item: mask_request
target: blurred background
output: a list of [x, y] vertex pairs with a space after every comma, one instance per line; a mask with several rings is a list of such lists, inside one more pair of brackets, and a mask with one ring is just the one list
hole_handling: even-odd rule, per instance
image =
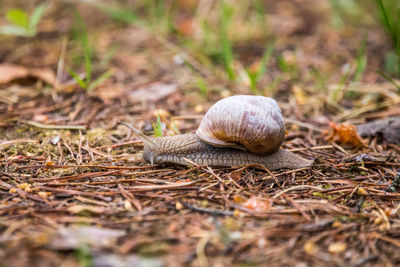
[[[30, 74], [43, 83], [43, 88], [28, 97], [51, 95], [52, 101], [60, 101], [74, 92], [82, 91], [107, 103], [117, 103], [130, 106], [128, 102], [154, 103], [169, 96], [167, 105], [171, 113], [179, 113], [188, 107], [206, 103], [233, 94], [256, 94], [277, 97], [280, 101], [308, 106], [301, 113], [309, 117], [318, 114], [329, 114], [336, 115], [352, 108], [379, 102], [384, 98], [397, 93], [400, 87], [398, 82], [400, 61], [399, 4], [396, 0], [344, 0], [222, 1], [204, 0], [130, 1], [88, 0], [42, 1], [2, 0], [0, 4], [0, 62], [30, 68], [48, 68], [47, 79]], [[11, 96], [3, 91], [2, 103], [18, 104], [17, 93], [7, 102]], [[2, 86], [13, 80], [12, 72], [10, 79], [3, 79]], [[206, 108], [198, 106], [196, 111], [201, 112]]]

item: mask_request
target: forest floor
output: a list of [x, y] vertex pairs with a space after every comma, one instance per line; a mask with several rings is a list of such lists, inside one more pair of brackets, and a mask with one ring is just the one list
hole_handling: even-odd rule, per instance
[[[257, 265], [280, 266], [394, 266], [400, 264], [400, 146], [379, 133], [362, 139], [357, 134], [354, 126], [400, 114], [400, 94], [395, 86], [381, 77], [375, 70], [386, 70], [388, 63], [386, 56], [391, 47], [385, 32], [367, 10], [374, 10], [369, 6], [353, 10], [351, 14], [331, 6], [334, 1], [286, 1], [254, 1], [264, 6], [265, 16], [246, 1], [220, 11], [219, 1], [165, 1], [165, 9], [169, 11], [168, 23], [164, 21], [166, 13], [157, 13], [157, 7], [140, 7], [137, 19], [129, 17], [124, 9], [105, 12], [91, 4], [98, 2], [53, 1], [47, 8], [34, 37], [0, 37], [0, 266], [206, 266]], [[286, 136], [283, 146], [302, 156], [315, 159], [315, 164], [309, 168], [268, 172], [247, 166], [212, 169], [206, 166], [183, 167], [172, 165], [150, 165], [141, 158], [142, 142], [118, 122], [124, 120], [151, 136], [156, 127], [165, 135], [194, 132], [208, 108], [220, 98], [237, 94], [258, 94], [273, 97], [278, 101], [286, 120]], [[0, 10], [2, 15], [14, 6], [31, 11], [39, 1], [6, 1]], [[201, 14], [210, 21], [211, 27], [200, 27]], [[113, 19], [113, 15], [122, 18], [125, 14], [130, 22]], [[71, 70], [82, 76], [74, 80]], [[9, 23], [2, 16], [0, 26]], [[128, 7], [136, 1], [125, 1]]]

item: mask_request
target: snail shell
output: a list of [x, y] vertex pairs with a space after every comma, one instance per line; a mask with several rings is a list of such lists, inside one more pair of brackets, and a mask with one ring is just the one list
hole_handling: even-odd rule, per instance
[[216, 103], [209, 109], [195, 134], [203, 141], [215, 147], [228, 147], [246, 150], [259, 155], [268, 155], [278, 150], [284, 140], [285, 128], [281, 111], [276, 101], [272, 98], [260, 96], [241, 95], [237, 95], [222, 99]]
[[119, 122], [132, 130], [142, 139], [144, 144], [143, 155], [144, 160], [151, 163], [169, 163], [183, 165], [195, 164], [213, 166], [235, 166], [247, 164], [260, 164], [271, 170], [286, 168], [294, 169], [311, 166], [315, 160], [305, 159], [287, 150], [279, 148], [283, 141], [285, 129], [280, 108], [274, 99], [266, 97], [237, 95], [219, 101], [209, 109], [195, 134], [185, 134], [173, 136], [151, 138], [146, 136], [135, 128], [124, 122]]

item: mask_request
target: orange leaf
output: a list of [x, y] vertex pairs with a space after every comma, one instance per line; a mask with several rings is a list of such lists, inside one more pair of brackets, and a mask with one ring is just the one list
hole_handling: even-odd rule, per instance
[[247, 200], [243, 205], [245, 207], [256, 212], [264, 212], [270, 209], [271, 207], [271, 201], [267, 199], [260, 198], [260, 197], [253, 196]]
[[331, 131], [332, 132], [328, 133], [325, 139], [327, 141], [333, 141], [338, 142], [342, 144], [349, 145], [353, 147], [359, 148], [360, 147], [365, 147], [365, 145], [361, 138], [358, 134], [354, 125], [350, 124], [342, 124], [330, 123]]

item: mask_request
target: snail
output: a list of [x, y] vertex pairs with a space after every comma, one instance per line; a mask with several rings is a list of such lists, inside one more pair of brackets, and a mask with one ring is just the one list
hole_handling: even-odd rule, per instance
[[313, 165], [313, 160], [305, 159], [285, 149], [280, 148], [285, 136], [285, 128], [281, 111], [276, 101], [270, 97], [243, 95], [237, 95], [222, 99], [216, 103], [208, 110], [195, 134], [186, 134], [164, 137], [150, 138], [135, 128], [124, 122], [119, 122], [132, 130], [142, 139], [144, 144], [143, 155], [144, 160], [152, 164], [157, 163], [170, 163], [187, 166], [192, 162], [199, 165], [218, 166], [236, 166], [249, 164], [264, 165], [269, 171], [284, 168], [295, 169]]

